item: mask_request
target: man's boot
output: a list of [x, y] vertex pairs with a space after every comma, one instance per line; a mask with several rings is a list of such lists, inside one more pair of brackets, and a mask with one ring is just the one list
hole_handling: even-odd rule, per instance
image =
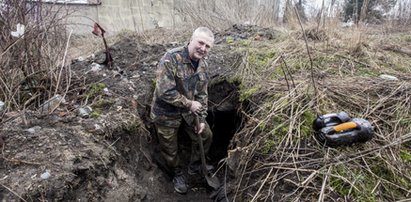
[[[188, 174], [191, 175], [199, 174], [201, 172], [202, 166], [201, 162], [197, 161], [198, 162], [192, 163], [188, 166]], [[214, 166], [207, 164], [206, 165], [206, 169], [207, 173], [209, 173], [213, 171], [214, 170]]]
[[181, 194], [183, 194], [187, 193], [188, 188], [187, 187], [186, 180], [181, 170], [180, 170], [176, 172], [175, 173], [175, 174], [172, 181], [173, 182], [175, 191]]

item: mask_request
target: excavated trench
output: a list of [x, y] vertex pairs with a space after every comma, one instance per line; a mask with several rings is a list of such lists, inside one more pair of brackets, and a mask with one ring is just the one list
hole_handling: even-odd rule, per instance
[[209, 112], [207, 120], [213, 132], [213, 143], [211, 146], [209, 155], [212, 161], [217, 162], [222, 159], [226, 157], [228, 147], [233, 136], [239, 129], [240, 131], [243, 121], [243, 117], [239, 115], [238, 110], [241, 106], [241, 104], [239, 101], [239, 94], [237, 85], [223, 80], [223, 81], [216, 83], [210, 87], [209, 96]]
[[[148, 187], [147, 191], [138, 191], [132, 194], [131, 200], [154, 201], [194, 201], [196, 200], [207, 201], [211, 192], [202, 176], [198, 175], [188, 177], [188, 182], [190, 189], [186, 195], [181, 195], [174, 192], [170, 178], [169, 172], [164, 165], [159, 154], [158, 142], [152, 124], [146, 123], [146, 127], [149, 128], [150, 135], [139, 135], [135, 134], [131, 131], [113, 136], [113, 140], [121, 136], [121, 138], [116, 145], [117, 150], [121, 153], [114, 168], [119, 167], [134, 176], [133, 183]], [[223, 80], [211, 84], [209, 88], [209, 108], [207, 120], [213, 132], [213, 140], [208, 157], [208, 161], [216, 167], [219, 161], [227, 156], [227, 150], [233, 136], [236, 131], [240, 130], [243, 118], [237, 112], [240, 107], [239, 96], [237, 85]], [[184, 166], [188, 164], [191, 149], [191, 141], [188, 135], [179, 132], [179, 152]]]
[[[208, 155], [209, 160], [215, 167], [221, 159], [226, 157], [229, 144], [235, 132], [241, 128], [242, 121], [242, 117], [238, 115], [238, 110], [240, 106], [238, 89], [236, 84], [230, 83], [224, 80], [210, 85], [209, 90], [209, 107], [207, 119], [206, 119], [213, 133], [213, 142], [210, 148], [210, 151]], [[190, 146], [191, 141], [189, 137], [180, 130], [179, 136], [180, 138], [179, 143], [182, 149], [181, 153], [190, 154], [191, 144]], [[189, 155], [181, 155], [186, 158], [182, 160], [188, 161]]]

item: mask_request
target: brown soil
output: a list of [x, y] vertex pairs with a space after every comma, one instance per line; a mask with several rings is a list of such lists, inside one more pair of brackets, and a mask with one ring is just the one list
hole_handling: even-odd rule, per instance
[[[153, 81], [157, 62], [167, 49], [184, 44], [185, 41], [163, 44], [147, 44], [140, 42], [140, 37], [124, 37], [109, 48], [115, 63], [110, 67], [101, 65], [99, 70], [93, 72], [92, 67], [104, 60], [105, 54], [101, 51], [96, 53], [96, 57], [89, 57], [83, 60], [72, 60], [72, 83], [63, 103], [52, 113], [45, 115], [33, 109], [28, 109], [24, 112], [12, 112], [5, 115], [1, 121], [0, 137], [4, 140], [0, 156], [0, 201], [212, 201], [209, 197], [210, 191], [201, 176], [190, 177], [190, 190], [185, 196], [175, 193], [169, 178], [155, 159], [158, 154], [156, 148], [156, 139], [151, 126], [147, 119], [147, 114], [152, 96]], [[239, 106], [238, 95], [235, 85], [225, 81], [226, 76], [232, 74], [235, 65], [242, 56], [231, 50], [226, 38], [250, 38], [256, 40], [265, 40], [274, 37], [274, 32], [253, 27], [235, 26], [233, 28], [217, 35], [216, 45], [209, 58], [211, 82], [210, 91], [210, 108], [208, 121], [217, 135], [212, 148], [211, 161], [216, 165], [219, 160], [225, 157], [231, 136], [240, 125], [240, 118], [236, 116], [236, 110]], [[79, 117], [78, 108], [91, 105], [95, 113], [89, 117]], [[109, 92], [98, 91], [94, 94], [89, 94], [98, 83], [104, 83]], [[188, 141], [181, 138], [181, 152], [187, 154], [189, 150]]]

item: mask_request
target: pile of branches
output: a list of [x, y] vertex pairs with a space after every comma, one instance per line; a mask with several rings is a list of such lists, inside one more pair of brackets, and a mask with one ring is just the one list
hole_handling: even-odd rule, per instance
[[65, 64], [65, 60], [68, 35], [66, 32], [64, 19], [69, 14], [61, 7], [47, 7], [40, 1], [3, 0], [0, 6], [0, 84], [0, 101], [5, 102], [5, 108], [2, 112], [37, 107], [46, 100], [57, 94], [63, 94], [69, 85], [70, 81], [70, 71]]
[[[394, 81], [365, 77], [328, 77], [315, 82], [315, 86], [308, 75], [290, 77], [280, 80], [269, 80], [260, 74], [253, 73], [253, 69], [244, 65], [241, 71], [248, 79], [241, 81], [247, 85], [259, 85], [256, 92], [248, 99], [249, 107], [243, 113], [248, 117], [243, 129], [234, 136], [227, 162], [235, 177], [233, 182], [229, 182], [229, 192], [233, 194], [232, 201], [334, 201], [338, 199], [365, 201], [395, 201], [411, 197], [411, 92], [410, 82]], [[326, 147], [314, 138], [312, 126], [314, 120], [318, 115], [346, 111], [350, 116], [366, 119], [372, 124], [375, 133], [373, 139], [365, 143], [356, 143], [350, 146], [334, 147]]]

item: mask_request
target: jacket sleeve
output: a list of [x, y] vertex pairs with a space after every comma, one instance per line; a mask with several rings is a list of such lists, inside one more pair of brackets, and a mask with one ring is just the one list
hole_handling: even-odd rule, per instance
[[177, 87], [175, 79], [176, 72], [177, 68], [177, 64], [175, 60], [170, 53], [166, 53], [166, 55], [160, 60], [159, 67], [157, 74], [157, 79], [156, 88], [157, 96], [164, 101], [176, 107], [182, 108], [189, 109], [191, 105], [191, 101], [189, 100], [177, 90]]
[[205, 122], [205, 118], [207, 117], [208, 101], [208, 85], [209, 79], [207, 73], [203, 72], [198, 74], [199, 79], [195, 94], [195, 100], [201, 103], [203, 107], [200, 113], [200, 122]]

